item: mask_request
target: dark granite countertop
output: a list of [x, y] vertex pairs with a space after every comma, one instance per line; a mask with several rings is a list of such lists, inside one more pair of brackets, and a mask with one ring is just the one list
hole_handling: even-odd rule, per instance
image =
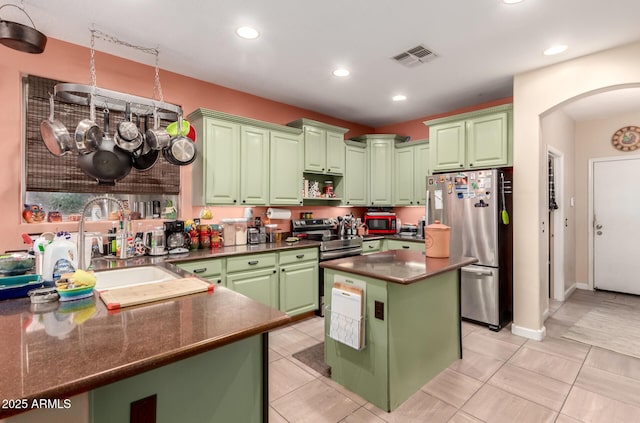
[[426, 257], [424, 252], [407, 250], [392, 250], [382, 252], [321, 262], [320, 267], [369, 277], [400, 284], [411, 284], [441, 273], [456, 269], [477, 262], [476, 258], [466, 257], [432, 258]]
[[[214, 292], [189, 295], [109, 312], [98, 297], [64, 303], [54, 303], [31, 305], [28, 298], [0, 301], [0, 337], [2, 344], [0, 351], [0, 399], [38, 399], [42, 398], [63, 399], [224, 345], [280, 327], [291, 321], [287, 315], [223, 287], [215, 286]], [[156, 258], [151, 258], [158, 265], [184, 276], [189, 275], [170, 263], [164, 263]], [[0, 409], [0, 419], [25, 410]]]

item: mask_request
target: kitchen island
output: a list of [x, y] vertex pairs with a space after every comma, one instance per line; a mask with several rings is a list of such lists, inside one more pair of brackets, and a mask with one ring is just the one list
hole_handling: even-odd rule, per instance
[[[450, 364], [461, 357], [460, 268], [473, 263], [477, 260], [469, 257], [427, 258], [423, 252], [406, 250], [389, 251], [322, 262], [321, 266], [325, 273], [325, 297], [327, 304], [325, 319], [325, 360], [330, 367], [333, 380], [382, 409], [391, 412]], [[335, 281], [350, 292], [363, 291], [363, 336], [359, 350], [331, 338], [331, 325], [342, 319], [342, 315], [332, 316], [332, 291]]]
[[[27, 298], [0, 302], [0, 337], [2, 344], [0, 355], [0, 398], [3, 402], [0, 411], [0, 419], [29, 410], [33, 410], [5, 421], [31, 421], [100, 422], [129, 421], [130, 412], [148, 416], [151, 411], [157, 412], [156, 422], [194, 421], [261, 421], [268, 411], [268, 331], [287, 324], [291, 320], [285, 314], [217, 285], [212, 293], [200, 293], [109, 312], [98, 297], [66, 303], [31, 304]], [[157, 263], [183, 276], [189, 275], [170, 263]]]

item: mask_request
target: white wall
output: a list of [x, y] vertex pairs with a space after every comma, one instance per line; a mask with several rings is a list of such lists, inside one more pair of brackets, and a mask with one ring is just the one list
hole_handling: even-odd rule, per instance
[[631, 125], [640, 126], [640, 111], [633, 113], [628, 113], [606, 118], [577, 122], [576, 127], [575, 147], [576, 165], [576, 181], [580, 181], [576, 185], [576, 249], [575, 253], [576, 259], [576, 279], [578, 283], [585, 284], [592, 290], [591, 281], [588, 280], [588, 235], [590, 220], [588, 213], [588, 205], [589, 195], [587, 183], [589, 160], [597, 158], [623, 156], [627, 157], [636, 156], [640, 153], [625, 152], [619, 151], [611, 145], [611, 137], [620, 128]]
[[[576, 281], [575, 270], [575, 242], [576, 238], [575, 223], [575, 207], [571, 207], [570, 199], [575, 196], [575, 154], [574, 150], [575, 142], [575, 121], [561, 110], [556, 110], [541, 118], [541, 132], [543, 145], [555, 152], [561, 154], [561, 166], [556, 171], [556, 198], [559, 208], [553, 212], [558, 215], [554, 227], [555, 237], [557, 244], [562, 244], [562, 250], [559, 255], [562, 260], [556, 260], [555, 265], [559, 266], [556, 272], [556, 277], [554, 281], [556, 294], [551, 293], [552, 298], [564, 300], [564, 294], [574, 286]], [[543, 306], [548, 300], [548, 296], [544, 295]], [[562, 186], [558, 180], [559, 175], [562, 179]], [[544, 248], [548, 245], [545, 241]]]
[[[548, 227], [546, 204], [546, 149], [542, 140], [540, 118], [566, 103], [580, 97], [615, 88], [640, 85], [640, 43], [635, 43], [514, 76], [514, 193], [514, 293], [514, 323], [511, 329], [514, 333], [536, 339], [542, 339], [545, 334], [543, 319], [544, 306], [541, 293], [544, 289], [546, 265], [543, 246], [546, 238], [542, 231], [542, 226]], [[537, 203], [539, 207], [530, 207]]]

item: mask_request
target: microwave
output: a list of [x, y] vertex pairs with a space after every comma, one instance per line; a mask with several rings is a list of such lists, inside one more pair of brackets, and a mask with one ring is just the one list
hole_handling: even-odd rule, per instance
[[397, 231], [397, 221], [395, 213], [366, 213], [364, 217], [364, 224], [367, 226], [369, 234], [395, 234]]

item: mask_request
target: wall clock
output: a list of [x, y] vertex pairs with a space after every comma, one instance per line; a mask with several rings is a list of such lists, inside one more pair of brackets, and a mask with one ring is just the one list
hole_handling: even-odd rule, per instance
[[633, 151], [640, 148], [640, 127], [634, 126], [627, 126], [622, 128], [621, 128], [614, 133], [611, 140], [613, 146], [617, 149], [624, 152]]

